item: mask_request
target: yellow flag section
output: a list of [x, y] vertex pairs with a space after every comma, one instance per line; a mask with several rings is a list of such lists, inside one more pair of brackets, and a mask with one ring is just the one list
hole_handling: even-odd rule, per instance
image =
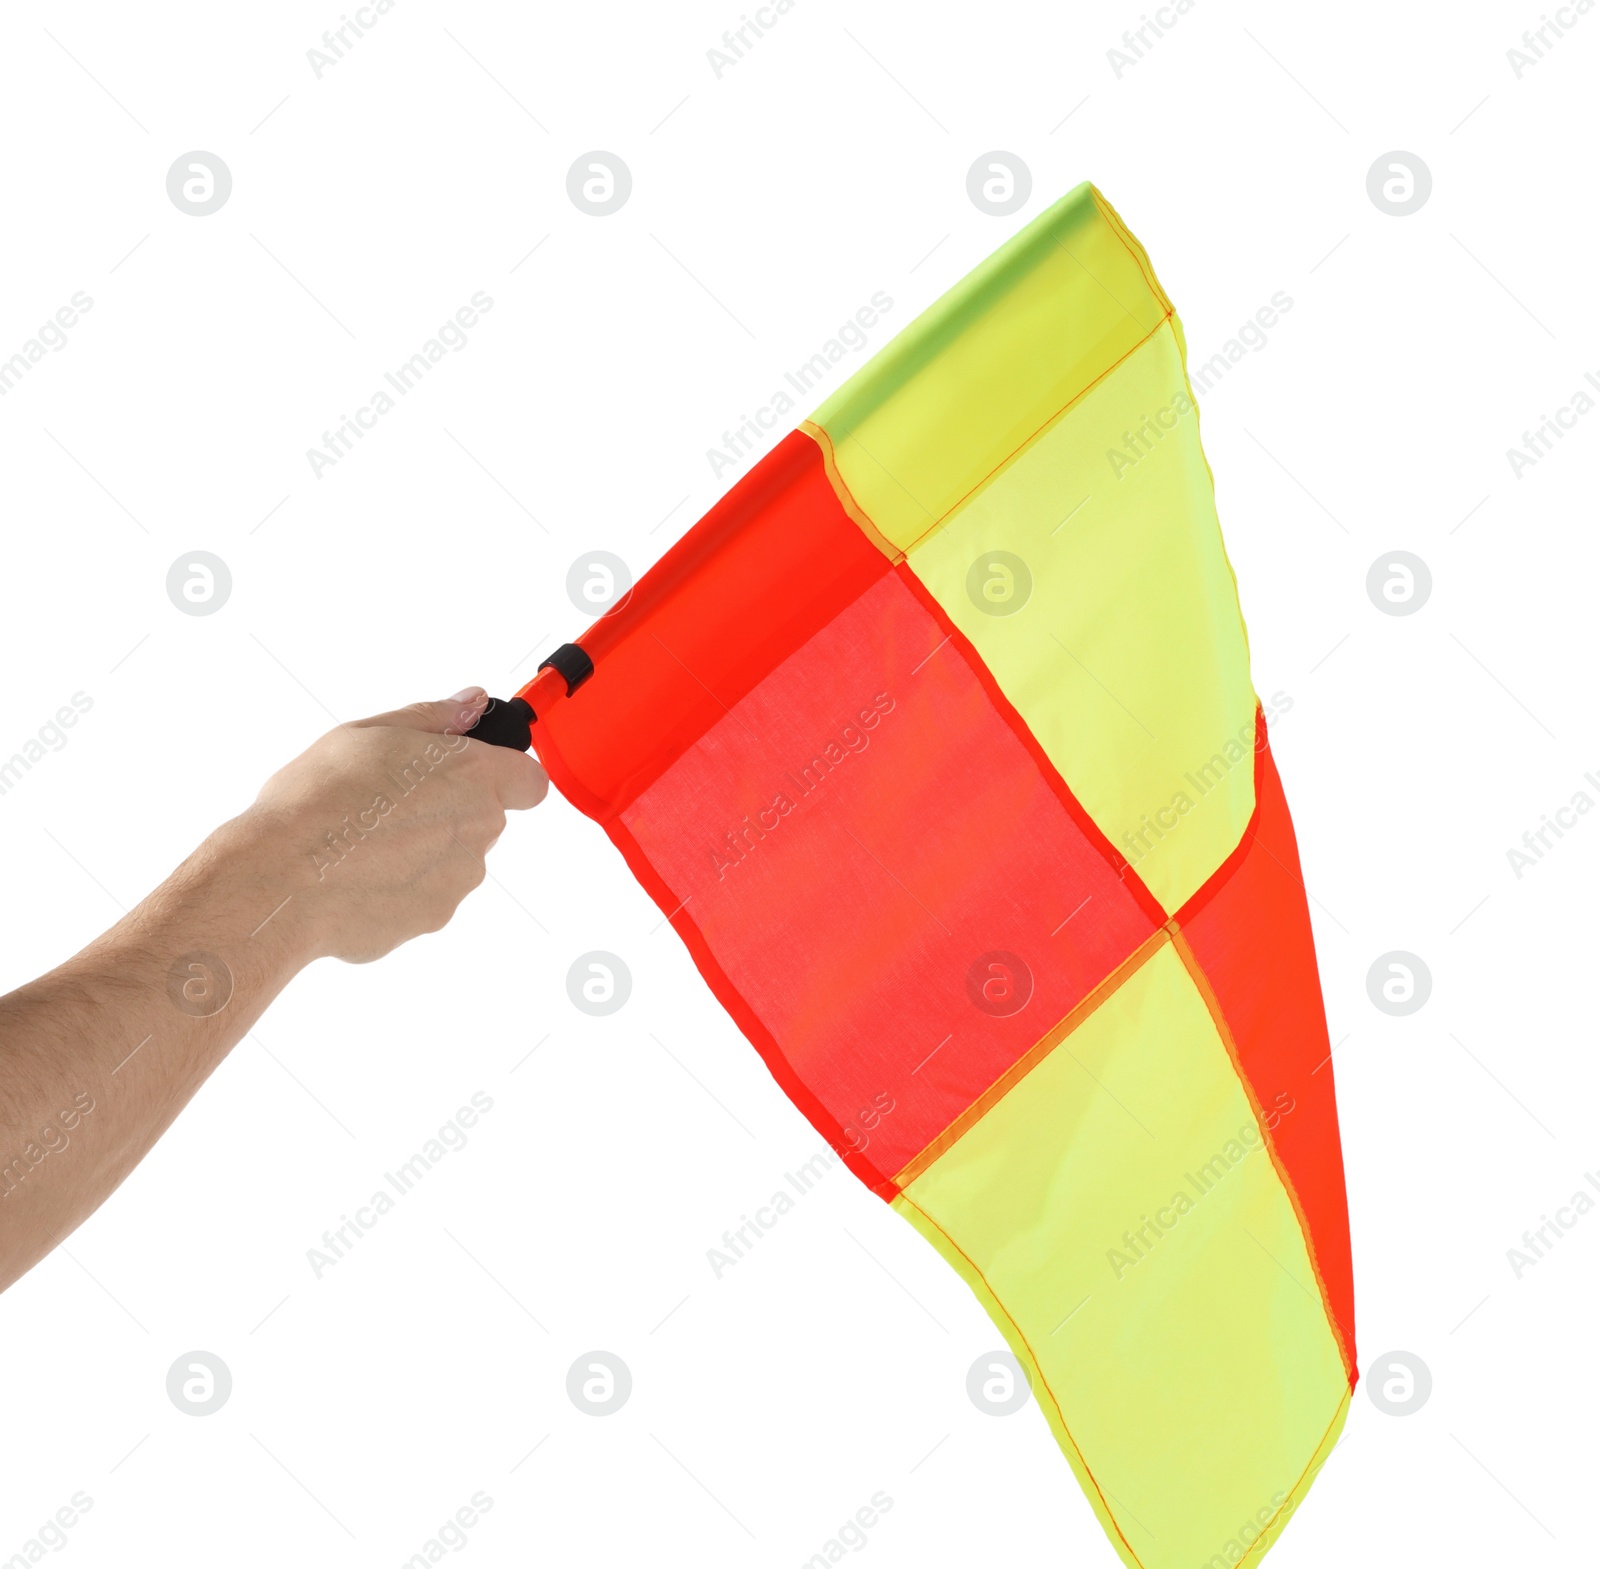
[[1168, 941], [892, 1201], [965, 1278], [1002, 1330], [1029, 1376], [1035, 1396], [1113, 1543], [1127, 1563], [1145, 1569], [1220, 1569], [1255, 1559], [1275, 1539], [1337, 1438], [1351, 1394], [1297, 1219], [1223, 1041], [1173, 942]]
[[822, 446], [844, 503], [893, 558], [903, 558], [973, 645], [1082, 805], [1170, 914], [1195, 893], [1239, 841], [1253, 811], [1254, 712], [1247, 648], [1184, 363], [1181, 327], [1143, 249], [1092, 185], [1084, 184], [1054, 205], [906, 329], [805, 424]]

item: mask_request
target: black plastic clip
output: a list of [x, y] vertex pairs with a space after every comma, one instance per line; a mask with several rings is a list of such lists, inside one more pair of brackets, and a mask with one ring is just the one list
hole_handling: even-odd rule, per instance
[[569, 698], [593, 673], [594, 666], [590, 656], [578, 644], [568, 643], [561, 646], [539, 664], [539, 669], [554, 668], [564, 678]]

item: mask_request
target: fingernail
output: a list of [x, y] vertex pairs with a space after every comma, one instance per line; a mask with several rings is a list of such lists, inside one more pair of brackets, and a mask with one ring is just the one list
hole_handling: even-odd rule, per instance
[[471, 686], [453, 695], [449, 701], [475, 706], [487, 701], [487, 692], [480, 686]]

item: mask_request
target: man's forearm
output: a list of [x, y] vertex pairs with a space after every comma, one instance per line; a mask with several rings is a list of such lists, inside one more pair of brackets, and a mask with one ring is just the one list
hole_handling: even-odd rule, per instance
[[118, 1186], [290, 978], [312, 955], [295, 895], [304, 902], [310, 885], [305, 859], [286, 852], [262, 814], [255, 809], [217, 830], [169, 879], [103, 936], [58, 968], [0, 1000], [0, 1289], [4, 1289], [75, 1228]]
[[0, 1000], [0, 1291], [11, 1284], [80, 1223], [118, 1186], [296, 971], [319, 955], [363, 963], [442, 925], [485, 875], [484, 856], [505, 826], [507, 810], [527, 809], [542, 800], [549, 781], [534, 759], [464, 738], [488, 702], [481, 687], [340, 726], [272, 776], [251, 809], [216, 831], [152, 896], [74, 959]]

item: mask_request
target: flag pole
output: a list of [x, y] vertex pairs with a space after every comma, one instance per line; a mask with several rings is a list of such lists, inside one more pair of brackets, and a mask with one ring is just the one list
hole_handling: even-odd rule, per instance
[[494, 745], [525, 751], [530, 748], [532, 727], [541, 712], [547, 713], [554, 703], [573, 694], [593, 673], [594, 665], [588, 653], [576, 643], [563, 645], [541, 663], [535, 676], [510, 700], [491, 699], [473, 729], [465, 733], [468, 737]]

